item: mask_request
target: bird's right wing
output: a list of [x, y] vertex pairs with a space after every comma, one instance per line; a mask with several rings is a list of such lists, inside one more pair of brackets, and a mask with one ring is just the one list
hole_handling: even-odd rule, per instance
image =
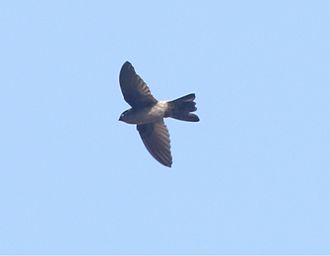
[[170, 148], [170, 142], [169, 133], [167, 128], [163, 120], [158, 122], [139, 125], [137, 125], [137, 129], [140, 135], [145, 146], [152, 156], [158, 161], [167, 167], [171, 167], [172, 163], [172, 158]]
[[122, 67], [120, 72], [119, 79], [121, 90], [124, 97], [125, 101], [129, 104], [134, 108], [150, 106], [157, 103], [157, 101], [152, 95], [147, 85], [135, 71], [133, 66], [129, 62], [125, 62]]

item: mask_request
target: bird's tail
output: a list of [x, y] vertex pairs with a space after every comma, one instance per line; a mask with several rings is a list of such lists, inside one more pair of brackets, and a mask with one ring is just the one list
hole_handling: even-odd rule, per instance
[[192, 122], [197, 122], [199, 121], [199, 117], [195, 114], [191, 113], [197, 110], [196, 105], [194, 101], [195, 97], [195, 93], [193, 93], [168, 102], [168, 104], [169, 108], [166, 114], [167, 117], [171, 117], [180, 120]]

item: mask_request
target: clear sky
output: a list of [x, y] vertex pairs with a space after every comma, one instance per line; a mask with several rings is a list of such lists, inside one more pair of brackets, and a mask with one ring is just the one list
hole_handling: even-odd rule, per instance
[[[0, 253], [105, 254], [205, 253], [227, 254], [330, 253], [330, 1], [71, 1], [8, 1], [0, 1]], [[166, 119], [172, 142], [173, 168], [164, 167], [151, 157], [144, 147], [135, 127], [118, 121], [120, 113], [130, 107], [123, 99], [118, 82], [119, 69], [126, 60], [130, 61], [158, 99], [173, 99], [195, 91], [200, 124]]]

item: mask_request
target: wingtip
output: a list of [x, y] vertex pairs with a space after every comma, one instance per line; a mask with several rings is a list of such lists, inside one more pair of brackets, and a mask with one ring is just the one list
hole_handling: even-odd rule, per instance
[[125, 61], [122, 66], [121, 69], [121, 70], [125, 70], [133, 68], [132, 64], [128, 61]]
[[127, 61], [122, 65], [119, 76], [120, 82], [120, 83], [124, 81], [122, 80], [125, 80], [126, 73], [130, 73], [135, 72], [134, 68], [130, 62], [128, 61]]
[[156, 159], [158, 161], [163, 165], [169, 168], [173, 167], [172, 166], [172, 160], [171, 158], [168, 162], [168, 160], [164, 160]]

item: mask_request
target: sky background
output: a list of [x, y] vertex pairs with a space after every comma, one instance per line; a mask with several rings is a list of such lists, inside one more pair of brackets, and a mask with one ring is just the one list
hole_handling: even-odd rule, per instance
[[[11, 254], [160, 254], [281, 254], [330, 253], [330, 5], [329, 1], [73, 1], [8, 1], [0, 1], [0, 253]], [[130, 107], [123, 99], [118, 82], [119, 69], [126, 60], [130, 61], [158, 99], [172, 99], [195, 92], [200, 123], [165, 120], [171, 134], [173, 161], [172, 169], [162, 166], [148, 154], [134, 126], [118, 122], [119, 114]]]

